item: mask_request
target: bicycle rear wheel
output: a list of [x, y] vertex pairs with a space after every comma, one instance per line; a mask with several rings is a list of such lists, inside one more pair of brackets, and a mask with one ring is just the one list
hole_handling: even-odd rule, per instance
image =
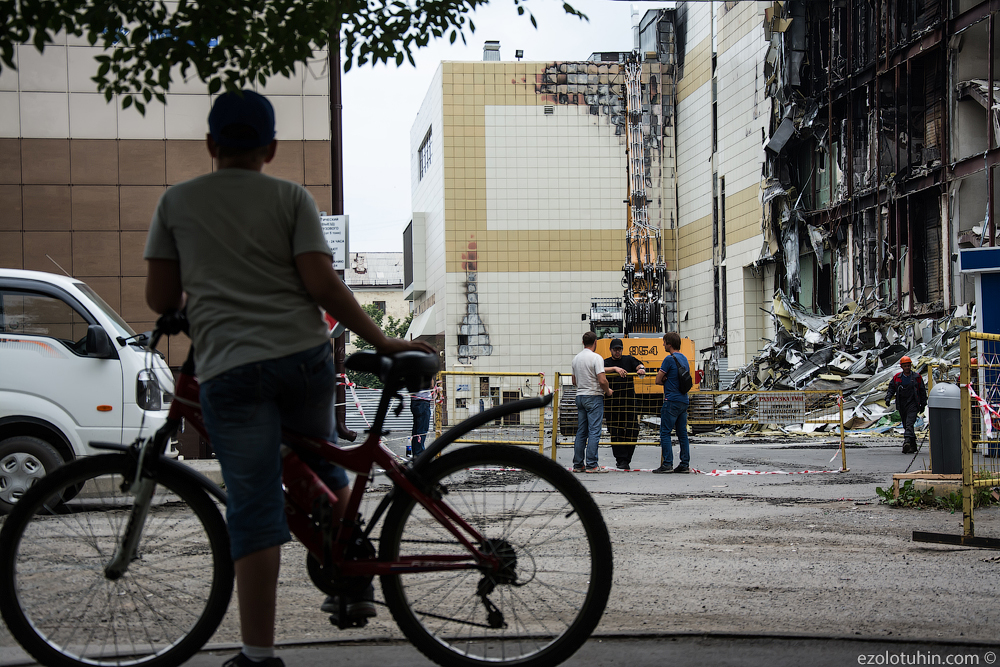
[[36, 660], [49, 667], [141, 665], [155, 667], [181, 664], [209, 640], [227, 610], [233, 586], [233, 571], [226, 525], [215, 504], [200, 487], [177, 472], [164, 467], [157, 472], [155, 490], [135, 559], [121, 577], [112, 581], [105, 576], [105, 567], [113, 557], [132, 510], [134, 496], [122, 490], [122, 483], [135, 471], [134, 459], [117, 453], [79, 459], [46, 476], [18, 501], [0, 532], [0, 610], [13, 635]]
[[[550, 667], [568, 658], [587, 640], [602, 616], [612, 584], [612, 551], [608, 532], [599, 508], [582, 485], [569, 472], [537, 453], [502, 445], [479, 445], [456, 450], [429, 464], [421, 476], [431, 489], [441, 490], [443, 500], [487, 539], [480, 547], [499, 556], [502, 570], [493, 574], [474, 569], [387, 575], [381, 577], [382, 592], [397, 624], [414, 645], [429, 658], [446, 667], [472, 667], [489, 663], [530, 667]], [[394, 560], [403, 555], [462, 555], [468, 552], [443, 526], [409, 496], [401, 495], [390, 508], [380, 537], [380, 560]]]

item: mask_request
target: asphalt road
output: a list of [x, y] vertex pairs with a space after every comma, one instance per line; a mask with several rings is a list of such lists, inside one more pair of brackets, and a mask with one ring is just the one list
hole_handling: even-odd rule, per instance
[[[692, 439], [692, 467], [702, 474], [661, 475], [639, 472], [579, 475], [605, 513], [615, 550], [614, 589], [596, 636], [566, 665], [660, 665], [670, 663], [712, 665], [861, 665], [859, 656], [874, 656], [875, 664], [988, 664], [987, 648], [997, 646], [1000, 617], [997, 601], [1000, 552], [911, 541], [913, 530], [959, 535], [963, 518], [944, 510], [895, 509], [877, 503], [876, 486], [890, 486], [892, 473], [927, 468], [926, 443], [917, 456], [901, 454], [898, 438], [851, 439], [847, 453], [848, 472], [840, 472], [839, 439], [824, 435], [779, 437], [700, 437]], [[301, 546], [286, 545], [279, 603], [278, 638], [287, 664], [329, 663], [404, 667], [431, 664], [405, 642], [384, 609], [367, 628], [337, 632], [317, 609], [323, 598], [305, 577]], [[1000, 538], [1000, 507], [976, 511], [976, 536]], [[231, 650], [239, 638], [236, 618], [232, 609], [209, 646]], [[0, 627], [0, 666], [26, 662], [6, 630]], [[640, 446], [633, 463], [648, 470], [659, 465], [659, 450]], [[188, 663], [197, 667], [221, 664], [222, 654], [203, 652]], [[557, 460], [569, 467], [572, 451], [560, 448]], [[762, 474], [712, 475], [705, 472], [741, 470]], [[614, 462], [609, 449], [601, 448], [601, 464]]]

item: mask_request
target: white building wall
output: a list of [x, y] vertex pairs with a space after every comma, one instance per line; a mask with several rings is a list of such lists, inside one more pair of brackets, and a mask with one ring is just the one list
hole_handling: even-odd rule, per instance
[[[413, 303], [415, 312], [420, 312], [432, 303], [441, 303], [434, 310], [433, 332], [445, 332], [446, 284], [446, 267], [444, 177], [442, 70], [440, 64], [411, 128], [411, 185], [412, 211], [425, 214], [425, 270], [426, 288], [423, 296], [415, 299]], [[431, 132], [431, 160], [429, 168], [421, 180], [419, 169], [419, 148], [429, 128]]]
[[754, 3], [744, 3], [726, 11], [720, 7], [720, 22], [733, 34], [745, 33], [734, 41], [721, 45], [724, 50], [717, 55], [719, 146], [717, 161], [719, 178], [725, 178], [727, 246], [726, 251], [728, 323], [728, 350], [731, 368], [743, 365], [759, 351], [771, 319], [760, 309], [770, 307], [770, 299], [764, 299], [763, 280], [747, 268], [760, 258], [763, 237], [760, 230], [761, 216], [759, 193], [764, 157], [763, 144], [769, 120], [770, 100], [764, 94], [763, 61], [768, 45], [764, 37], [763, 22]]
[[[696, 350], [711, 346], [714, 333], [714, 304], [712, 263], [710, 257], [713, 186], [712, 181], [712, 119], [711, 50], [705, 48], [712, 35], [712, 3], [684, 3], [679, 10], [685, 36], [683, 77], [678, 85], [679, 96], [684, 95], [677, 103], [677, 198], [679, 231], [678, 250], [679, 334], [693, 340]], [[707, 253], [709, 258], [698, 260]]]
[[603, 230], [624, 237], [627, 210], [622, 202], [627, 191], [626, 161], [621, 141], [607, 125], [607, 117], [590, 114], [585, 107], [569, 106], [555, 107], [551, 115], [545, 115], [543, 106], [486, 106], [486, 163], [487, 229], [492, 230], [548, 230], [569, 231], [585, 229]]

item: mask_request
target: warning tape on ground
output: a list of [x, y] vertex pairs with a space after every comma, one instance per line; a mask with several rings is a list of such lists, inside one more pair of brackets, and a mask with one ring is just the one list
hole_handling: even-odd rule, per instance
[[[840, 473], [840, 470], [813, 470], [791, 471], [766, 471], [744, 470], [719, 470], [705, 471], [691, 468], [689, 473], [696, 474], [700, 474], [708, 476], [763, 475], [787, 475], [810, 474], [833, 473]], [[602, 466], [603, 471], [612, 473], [619, 472], [623, 473], [646, 472], [653, 472], [653, 469], [641, 469], [637, 468], [629, 469], [623, 469], [607, 466]], [[566, 470], [573, 471], [572, 467]]]
[[765, 471], [743, 470], [714, 470], [710, 472], [698, 471], [701, 474], [712, 476], [749, 475], [785, 475], [808, 474], [839, 473], [839, 470], [813, 470], [791, 471]]

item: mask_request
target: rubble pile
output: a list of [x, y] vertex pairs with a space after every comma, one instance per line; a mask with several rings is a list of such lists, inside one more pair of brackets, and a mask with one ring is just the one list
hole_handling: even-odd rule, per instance
[[[817, 390], [843, 393], [845, 427], [866, 429], [893, 413], [884, 404], [884, 395], [889, 381], [900, 369], [898, 360], [905, 355], [913, 359], [913, 368], [927, 379], [929, 370], [933, 382], [957, 380], [960, 357], [959, 333], [975, 328], [975, 309], [965, 305], [959, 306], [948, 316], [938, 319], [919, 319], [892, 315], [882, 308], [874, 295], [845, 306], [834, 316], [809, 314], [779, 290], [774, 298], [772, 312], [776, 336], [750, 363], [739, 369], [729, 387], [719, 387], [729, 391], [762, 391]], [[724, 414], [731, 396], [715, 407], [717, 414]], [[820, 411], [830, 412], [829, 405]]]

